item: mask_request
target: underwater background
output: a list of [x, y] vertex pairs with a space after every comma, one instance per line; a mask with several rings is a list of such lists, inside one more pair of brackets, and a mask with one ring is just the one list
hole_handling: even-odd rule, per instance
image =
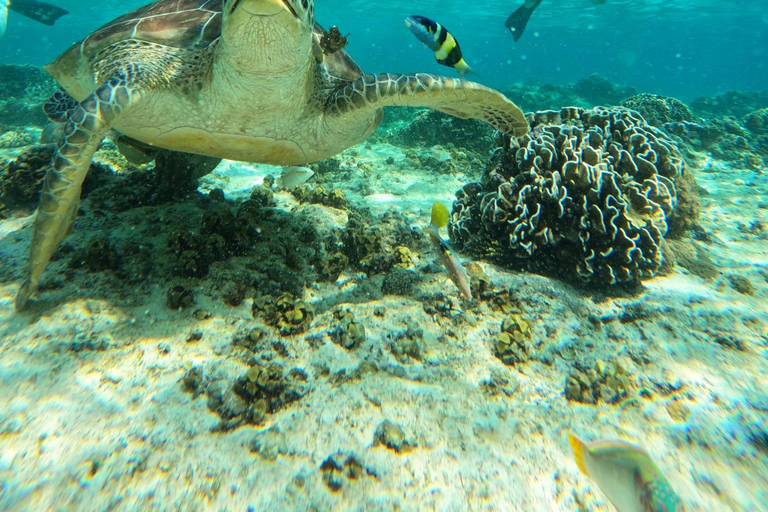
[[[674, 96], [685, 101], [730, 90], [750, 91], [764, 89], [768, 79], [768, 14], [764, 0], [723, 1], [719, 0], [611, 0], [606, 5], [594, 5], [587, 0], [545, 0], [533, 16], [524, 36], [516, 44], [504, 26], [504, 21], [520, 2], [492, 0], [468, 4], [458, 0], [435, 2], [330, 0], [316, 4], [317, 21], [326, 28], [336, 24], [344, 34], [350, 33], [350, 53], [366, 72], [445, 72], [403, 26], [403, 19], [414, 13], [438, 20], [451, 31], [460, 43], [466, 59], [483, 83], [497, 88], [516, 81], [568, 84], [596, 72], [614, 83], [633, 86], [641, 91]], [[10, 15], [8, 32], [0, 42], [0, 63], [43, 65], [52, 60], [66, 48], [96, 28], [131, 9], [145, 4], [141, 0], [92, 2], [64, 0], [55, 3], [70, 12], [51, 29], [18, 15]]]
[[524, 1], [315, 0], [316, 20], [349, 36], [345, 49], [366, 73], [432, 73], [455, 78], [404, 26], [405, 16], [424, 15], [441, 22], [458, 40], [472, 72], [466, 78], [497, 89], [522, 109], [530, 132], [517, 139], [478, 119], [459, 119], [429, 108], [385, 107], [383, 123], [367, 140], [307, 167], [280, 167], [134, 146], [113, 130], [100, 143], [85, 178], [72, 232], [55, 252], [27, 309], [16, 311], [13, 302], [26, 271], [39, 194], [55, 150], [42, 105], [58, 86], [41, 68], [96, 28], [145, 2], [49, 0], [70, 12], [48, 27], [11, 12], [0, 45], [0, 511], [377, 511], [460, 511], [623, 512], [639, 510], [643, 498], [654, 512], [768, 512], [768, 0], [606, 0], [543, 0], [517, 43], [503, 24]]

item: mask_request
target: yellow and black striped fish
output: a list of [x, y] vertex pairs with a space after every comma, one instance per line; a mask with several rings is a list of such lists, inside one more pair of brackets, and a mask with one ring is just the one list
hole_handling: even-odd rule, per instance
[[435, 57], [438, 63], [455, 68], [461, 78], [462, 76], [471, 70], [464, 60], [459, 44], [449, 31], [435, 21], [422, 16], [414, 15], [405, 19], [405, 24], [419, 40], [429, 48], [435, 52]]

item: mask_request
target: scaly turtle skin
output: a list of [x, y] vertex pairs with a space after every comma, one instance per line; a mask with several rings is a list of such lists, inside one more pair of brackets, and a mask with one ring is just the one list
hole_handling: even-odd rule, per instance
[[478, 118], [520, 138], [529, 128], [522, 111], [499, 92], [471, 82], [425, 74], [387, 74], [365, 75], [343, 50], [325, 55], [318, 42], [325, 31], [314, 23], [313, 0], [160, 0], [116, 19], [82, 40], [45, 68], [63, 87], [46, 103], [45, 110], [52, 121], [60, 124], [60, 137], [45, 183], [35, 222], [27, 276], [16, 297], [16, 308], [21, 310], [37, 287], [42, 273], [56, 247], [71, 232], [83, 182], [92, 157], [105, 134], [111, 129], [150, 146], [228, 159], [284, 165], [299, 165], [327, 158], [366, 139], [380, 124], [383, 106], [426, 106], [462, 118]]

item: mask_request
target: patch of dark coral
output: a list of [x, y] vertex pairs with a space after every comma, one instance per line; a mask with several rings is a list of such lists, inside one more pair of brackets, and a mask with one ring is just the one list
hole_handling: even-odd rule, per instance
[[311, 186], [303, 185], [291, 190], [291, 193], [301, 202], [316, 204], [327, 206], [340, 209], [346, 209], [348, 206], [346, 195], [341, 189], [333, 188], [329, 189], [322, 185]]
[[760, 92], [746, 92], [732, 91], [714, 96], [699, 98], [690, 103], [694, 112], [699, 115], [705, 117], [723, 117], [728, 116], [741, 117], [753, 111], [768, 107], [768, 91]]
[[493, 128], [488, 124], [475, 119], [460, 119], [438, 111], [425, 109], [418, 112], [415, 118], [403, 126], [388, 133], [387, 142], [407, 148], [422, 147], [442, 146], [448, 149], [457, 148], [463, 148], [470, 151], [486, 154], [493, 147]]
[[623, 99], [636, 94], [635, 89], [630, 87], [620, 87], [598, 74], [593, 74], [576, 82], [572, 88], [573, 92], [578, 96], [584, 99], [591, 105], [610, 105], [617, 104]]
[[70, 258], [69, 263], [69, 268], [83, 268], [90, 272], [98, 272], [108, 270], [114, 271], [119, 269], [121, 264], [121, 258], [114, 246], [109, 241], [105, 236], [96, 236], [89, 239], [84, 249], [76, 250]]
[[53, 145], [45, 145], [32, 147], [14, 159], [6, 163], [0, 171], [0, 218], [8, 217], [14, 210], [25, 210], [30, 212], [36, 208], [38, 203], [43, 180], [50, 163], [54, 150]]
[[[452, 238], [471, 252], [513, 267], [584, 283], [637, 286], [641, 278], [651, 276], [660, 269], [662, 258], [661, 245], [674, 218], [683, 214], [696, 215], [693, 207], [681, 212], [675, 209], [679, 203], [694, 200], [684, 196], [696, 190], [692, 187], [675, 188], [685, 174], [684, 163], [672, 140], [659, 130], [649, 125], [635, 112], [620, 108], [566, 109], [528, 114], [533, 130], [518, 144], [502, 137], [481, 183], [470, 183], [457, 192], [449, 231]], [[684, 227], [690, 220], [679, 220]]]
[[0, 131], [13, 127], [45, 126], [48, 122], [47, 118], [43, 111], [42, 106], [56, 90], [57, 86], [54, 80], [39, 67], [27, 65], [14, 65], [0, 64]]
[[361, 463], [356, 455], [351, 453], [338, 452], [333, 454], [323, 461], [320, 467], [320, 473], [325, 484], [332, 492], [337, 492], [341, 490], [343, 486], [364, 476], [378, 477], [372, 469], [366, 467]]
[[629, 397], [633, 389], [633, 384], [626, 370], [616, 361], [609, 362], [597, 361], [588, 365], [578, 361], [573, 364], [572, 370], [565, 382], [565, 395], [568, 400], [594, 405], [600, 401], [610, 404], [616, 404], [620, 403]]
[[228, 431], [245, 424], [261, 424], [269, 414], [275, 413], [306, 395], [309, 391], [308, 375], [302, 368], [294, 368], [286, 371], [281, 364], [275, 362], [267, 364], [256, 364], [231, 383], [208, 374], [199, 366], [191, 367], [181, 380], [182, 388], [195, 396], [206, 395], [208, 408], [220, 417], [222, 421], [212, 430], [221, 431]]
[[695, 122], [697, 119], [686, 104], [674, 98], [662, 96], [654, 94], [643, 93], [631, 97], [621, 102], [621, 105], [636, 111], [649, 123], [654, 126], [661, 128], [667, 123], [684, 122]]
[[252, 307], [254, 317], [261, 317], [270, 325], [276, 328], [283, 335], [295, 334], [305, 331], [311, 324], [314, 318], [314, 311], [312, 307], [299, 298], [289, 293], [284, 293], [277, 297], [269, 295], [262, 295], [254, 299]]
[[369, 276], [389, 271], [397, 265], [406, 266], [409, 262], [405, 261], [408, 257], [410, 250], [415, 249], [422, 241], [422, 236], [412, 229], [404, 217], [395, 211], [390, 210], [381, 217], [374, 219], [368, 210], [355, 209], [349, 211], [349, 218], [347, 226], [342, 235], [343, 251], [352, 266], [366, 272]]

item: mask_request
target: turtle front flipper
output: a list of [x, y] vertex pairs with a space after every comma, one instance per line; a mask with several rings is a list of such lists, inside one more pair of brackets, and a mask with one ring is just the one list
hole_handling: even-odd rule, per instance
[[479, 84], [461, 79], [448, 78], [424, 73], [415, 74], [384, 74], [366, 75], [352, 82], [338, 91], [330, 98], [329, 112], [342, 115], [359, 110], [376, 109], [386, 106], [428, 107], [463, 119], [474, 118], [487, 122], [502, 132], [521, 137], [529, 131], [529, 125], [523, 112], [512, 102], [499, 92]]
[[35, 219], [27, 275], [16, 297], [16, 310], [23, 309], [32, 293], [36, 291], [41, 275], [58, 245], [71, 231], [80, 197], [81, 187], [90, 165], [92, 157], [116, 117], [136, 102], [141, 94], [132, 86], [128, 76], [121, 73], [108, 81], [80, 103], [76, 104], [67, 112], [66, 121], [49, 169], [46, 175]]

